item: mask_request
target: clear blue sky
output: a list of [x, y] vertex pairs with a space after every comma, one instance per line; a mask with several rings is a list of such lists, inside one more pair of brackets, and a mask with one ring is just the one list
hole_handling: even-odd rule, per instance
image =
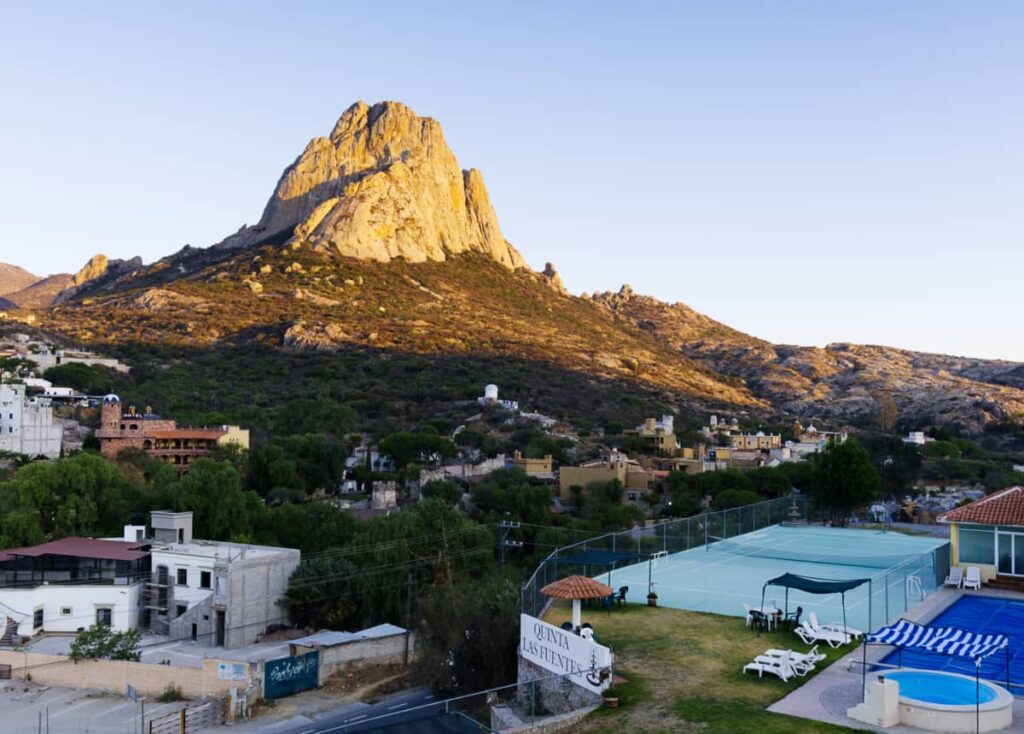
[[279, 175], [312, 136], [326, 134], [349, 103], [395, 98], [440, 121], [462, 166], [482, 168], [505, 233], [536, 269], [553, 260], [573, 292], [616, 289], [623, 283], [668, 301], [682, 301], [739, 329], [780, 342], [810, 344], [850, 341], [1023, 360], [1024, 192], [1024, 5], [1014, 2], [708, 2], [697, 3], [349, 2], [301, 3], [6, 3], [0, 28], [0, 210], [4, 231], [0, 258], [42, 274], [76, 269], [95, 252], [150, 261], [190, 243], [203, 247], [256, 220]]

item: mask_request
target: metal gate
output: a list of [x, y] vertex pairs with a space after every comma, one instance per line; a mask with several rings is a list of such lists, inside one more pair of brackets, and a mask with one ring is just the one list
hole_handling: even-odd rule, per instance
[[191, 734], [210, 727], [219, 726], [225, 722], [225, 707], [222, 701], [209, 701], [200, 705], [186, 707], [174, 713], [147, 720], [144, 727], [145, 734]]
[[316, 687], [318, 683], [319, 673], [319, 651], [315, 650], [303, 655], [293, 656], [267, 661], [264, 667], [264, 698], [269, 700], [287, 696]]

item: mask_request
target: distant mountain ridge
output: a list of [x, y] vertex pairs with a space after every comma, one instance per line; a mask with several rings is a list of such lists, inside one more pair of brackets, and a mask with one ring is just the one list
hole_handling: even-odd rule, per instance
[[90, 344], [140, 342], [186, 347], [240, 344], [253, 340], [291, 350], [339, 351], [358, 347], [437, 355], [480, 354], [549, 363], [599, 379], [661, 392], [666, 408], [709, 408], [863, 424], [891, 406], [901, 427], [948, 425], [979, 433], [989, 421], [1024, 418], [1024, 364], [933, 355], [885, 347], [837, 344], [822, 348], [777, 345], [737, 331], [682, 304], [667, 304], [623, 287], [618, 293], [567, 294], [553, 265], [534, 273], [503, 236], [479, 172], [461, 170], [435, 121], [392, 101], [371, 105], [359, 102], [345, 111], [328, 137], [314, 139], [281, 177], [257, 224], [244, 228], [208, 249], [187, 247], [152, 264], [96, 256], [47, 300], [39, 297], [40, 325], [69, 339]]

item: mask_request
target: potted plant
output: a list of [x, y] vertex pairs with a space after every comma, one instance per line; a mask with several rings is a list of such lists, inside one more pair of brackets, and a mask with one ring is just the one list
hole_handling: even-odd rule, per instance
[[647, 595], [647, 603], [649, 607], [656, 607], [658, 597], [655, 591], [655, 585], [653, 581], [649, 581], [649, 592]]

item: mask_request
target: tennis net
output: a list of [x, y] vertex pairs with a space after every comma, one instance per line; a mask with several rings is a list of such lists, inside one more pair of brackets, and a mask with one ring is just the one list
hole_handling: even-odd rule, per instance
[[907, 560], [908, 553], [871, 553], [860, 550], [832, 551], [827, 552], [803, 550], [794, 544], [779, 544], [761, 543], [749, 540], [726, 539], [709, 536], [708, 551], [714, 553], [808, 563], [813, 563], [881, 569], [891, 568]]

